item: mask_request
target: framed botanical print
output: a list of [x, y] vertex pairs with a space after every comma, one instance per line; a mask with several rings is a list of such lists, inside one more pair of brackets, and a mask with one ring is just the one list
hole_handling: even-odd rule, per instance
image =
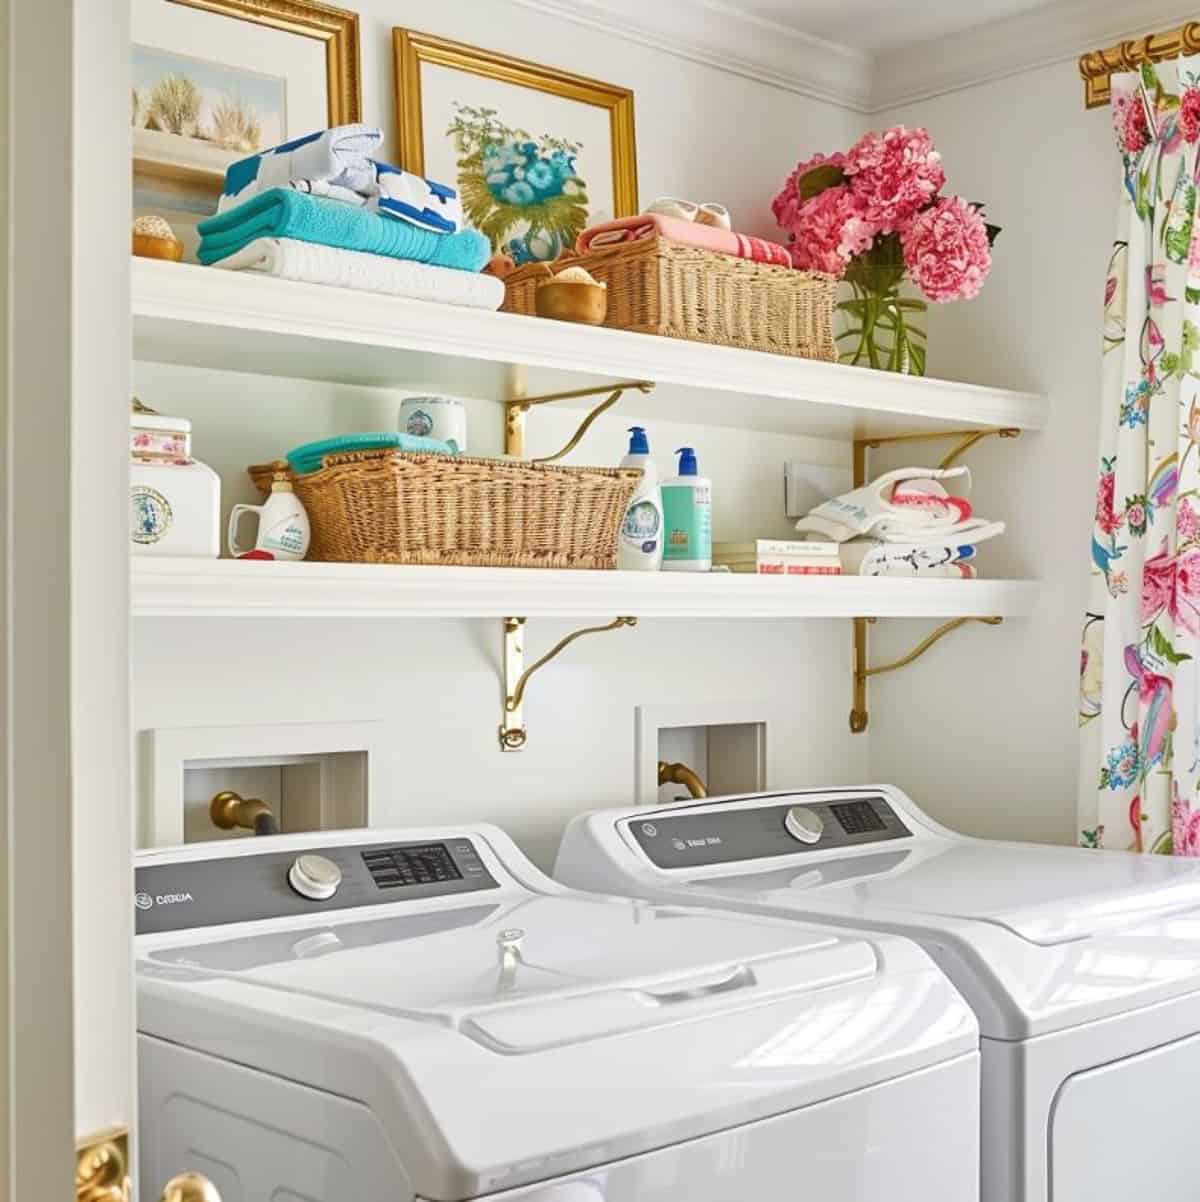
[[226, 167], [233, 161], [306, 132], [361, 119], [358, 19], [354, 12], [307, 0], [132, 0], [132, 131], [135, 215], [153, 213], [168, 217], [189, 249], [194, 222], [214, 213]]
[[399, 166], [458, 188], [468, 223], [489, 237], [494, 251], [509, 254], [518, 263], [556, 258], [591, 223], [638, 212], [633, 94], [629, 89], [405, 29], [394, 29]]

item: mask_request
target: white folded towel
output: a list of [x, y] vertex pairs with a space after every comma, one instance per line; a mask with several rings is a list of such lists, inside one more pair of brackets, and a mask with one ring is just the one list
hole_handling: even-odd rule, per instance
[[969, 561], [974, 560], [977, 544], [1002, 535], [1006, 531], [1005, 523], [999, 521], [987, 522], [981, 519], [971, 519], [969, 532], [960, 539], [950, 538], [912, 543], [899, 543], [873, 538], [860, 538], [841, 544], [840, 553], [843, 569], [846, 573], [867, 576], [888, 576], [974, 578], [975, 572]]
[[796, 523], [796, 529], [803, 535], [839, 542], [867, 534], [889, 541], [914, 543], [952, 537], [972, 529], [971, 507], [965, 499], [951, 496], [940, 481], [956, 481], [964, 493], [970, 489], [970, 474], [965, 465], [946, 469], [905, 468], [886, 473], [868, 484], [843, 495], [825, 501]]
[[494, 276], [440, 267], [285, 238], [260, 238], [249, 243], [234, 254], [211, 265], [218, 268], [253, 271], [286, 279], [481, 309], [496, 310], [503, 304], [505, 293], [504, 283]]

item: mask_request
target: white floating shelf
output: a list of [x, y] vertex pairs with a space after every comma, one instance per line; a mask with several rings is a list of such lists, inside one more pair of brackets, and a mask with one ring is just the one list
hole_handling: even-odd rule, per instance
[[415, 383], [463, 396], [504, 399], [513, 365], [527, 368], [529, 394], [564, 390], [622, 379], [650, 379], [659, 386], [652, 398], [638, 397], [638, 413], [664, 420], [843, 439], [958, 428], [1011, 427], [1034, 431], [1047, 424], [1048, 401], [1034, 394], [894, 374], [633, 333], [363, 293], [195, 266], [134, 258], [132, 266], [133, 343], [135, 359], [352, 384], [395, 387]]
[[891, 617], [895, 618], [1026, 617], [1031, 613], [1037, 597], [1037, 582], [1017, 580], [895, 580], [849, 576], [778, 579], [749, 575], [604, 572], [141, 558], [133, 559], [132, 604], [134, 616], [269, 617], [494, 618], [508, 616], [609, 619], [622, 614], [646, 618], [814, 618]]

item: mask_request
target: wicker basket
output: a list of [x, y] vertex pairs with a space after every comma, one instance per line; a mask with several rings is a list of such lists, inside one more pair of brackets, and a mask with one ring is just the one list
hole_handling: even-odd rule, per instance
[[[833, 319], [836, 280], [831, 276], [756, 262], [673, 243], [661, 238], [648, 238], [592, 252], [571, 261], [608, 286], [606, 327], [827, 361], [836, 360]], [[545, 264], [530, 264], [507, 276], [504, 311], [534, 316], [536, 289], [548, 277]]]
[[[328, 455], [319, 471], [292, 477], [296, 494], [308, 512], [313, 533], [308, 558], [317, 561], [538, 568], [613, 569], [620, 522], [641, 473], [635, 470], [569, 467], [384, 450]], [[261, 493], [268, 493], [277, 465], [260, 465], [247, 469]]]

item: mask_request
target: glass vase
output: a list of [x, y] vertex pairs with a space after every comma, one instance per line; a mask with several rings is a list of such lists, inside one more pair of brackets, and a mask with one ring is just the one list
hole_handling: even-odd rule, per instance
[[841, 363], [920, 376], [925, 375], [927, 334], [924, 322], [927, 301], [900, 295], [907, 276], [897, 248], [895, 256], [875, 249], [850, 263], [845, 278], [852, 294], [838, 303], [842, 327], [837, 336]]

